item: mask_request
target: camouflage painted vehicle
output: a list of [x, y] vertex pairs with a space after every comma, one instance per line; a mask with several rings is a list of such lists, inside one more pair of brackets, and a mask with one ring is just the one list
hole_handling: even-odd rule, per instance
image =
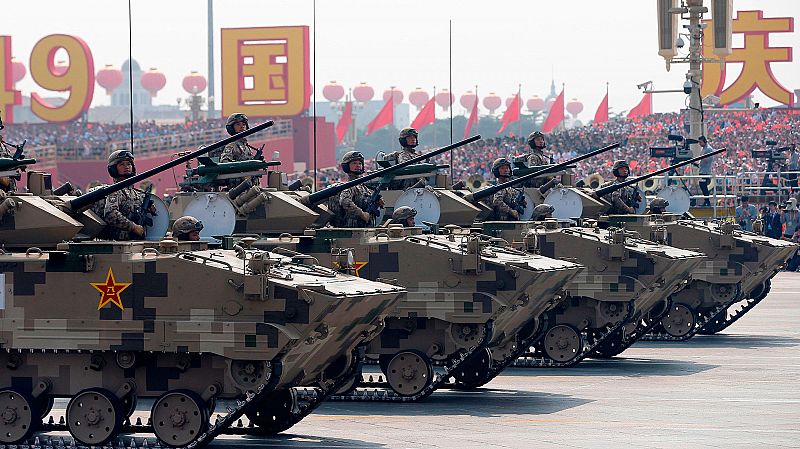
[[[770, 280], [782, 268], [797, 249], [796, 244], [742, 231], [734, 223], [713, 223], [684, 219], [672, 214], [647, 215], [604, 216], [599, 219], [609, 225], [632, 230], [653, 241], [681, 248], [690, 248], [704, 253], [706, 257], [700, 267], [692, 271], [690, 284], [687, 288], [673, 296], [670, 313], [662, 319], [644, 339], [675, 340], [686, 340], [705, 328], [709, 331], [726, 327], [764, 298], [769, 290]], [[746, 310], [742, 310], [729, 317], [727, 311], [732, 305], [746, 299]]]
[[[559, 302], [562, 287], [582, 269], [578, 264], [528, 254], [496, 245], [487, 238], [456, 227], [448, 227], [446, 235], [423, 235], [421, 229], [389, 225], [389, 228], [357, 229], [326, 228], [306, 231], [304, 235], [259, 239], [252, 246], [300, 258], [314, 257], [322, 265], [353, 272], [366, 279], [395, 283], [407, 289], [409, 293], [401, 301], [380, 335], [366, 347], [366, 357], [378, 362], [386, 378], [386, 383], [369, 383], [373, 387], [390, 388], [393, 393], [383, 398], [407, 401], [423, 398], [445, 383], [451, 375], [459, 386], [476, 387], [485, 383], [517, 357], [519, 344], [536, 335], [542, 316]], [[434, 366], [439, 366], [442, 372], [434, 374]], [[356, 394], [349, 397], [356, 400], [364, 395]]]
[[[276, 432], [291, 427], [351, 377], [357, 368], [357, 348], [381, 331], [383, 319], [405, 290], [399, 287], [362, 279], [308, 263], [297, 263], [284, 256], [237, 246], [225, 250], [208, 248], [205, 242], [179, 242], [167, 238], [152, 242], [68, 241], [46, 250], [33, 246], [24, 251], [0, 253], [0, 362], [5, 367], [0, 373], [0, 444], [22, 444], [37, 430], [68, 430], [79, 444], [99, 446], [111, 441], [122, 431], [151, 432], [166, 446], [204, 445], [246, 413], [262, 432]], [[58, 211], [72, 219], [97, 200], [153, 174], [147, 172], [61, 203]], [[125, 423], [141, 397], [155, 399], [148, 426]], [[56, 397], [70, 399], [62, 424], [42, 424]], [[25, 226], [37, 202], [22, 202], [24, 214], [12, 214], [10, 224]], [[217, 399], [235, 401], [212, 425], [209, 421]], [[18, 240], [10, 239], [16, 249], [31, 236], [23, 232]], [[243, 133], [208, 147], [205, 152], [241, 137]], [[297, 386], [314, 393], [298, 398]]]
[[703, 254], [642, 240], [631, 233], [617, 228], [601, 229], [587, 222], [584, 226], [573, 226], [551, 219], [541, 222], [485, 222], [478, 225], [484, 233], [507, 240], [515, 247], [536, 254], [580, 263], [587, 268], [566, 286], [566, 299], [555, 308], [544, 337], [525, 357], [518, 360], [515, 366], [571, 366], [588, 356], [626, 323], [636, 321], [668, 306], [668, 298], [685, 287], [689, 274], [702, 262]]

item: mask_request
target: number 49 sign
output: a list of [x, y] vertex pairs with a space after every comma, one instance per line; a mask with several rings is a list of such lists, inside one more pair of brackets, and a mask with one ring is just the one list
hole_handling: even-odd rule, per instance
[[[29, 66], [31, 77], [38, 86], [51, 91], [67, 92], [68, 96], [65, 102], [59, 106], [51, 105], [36, 92], [31, 92], [31, 112], [46, 122], [67, 122], [76, 119], [89, 108], [93, 97], [95, 79], [93, 58], [90, 50], [86, 43], [78, 37], [61, 34], [45, 36], [35, 44], [31, 52]], [[21, 104], [21, 93], [13, 89], [11, 54], [11, 36], [0, 36], [0, 111], [9, 123], [13, 123], [13, 106]], [[69, 65], [65, 67], [57, 67], [54, 60], [57, 50], [65, 50], [69, 59]]]

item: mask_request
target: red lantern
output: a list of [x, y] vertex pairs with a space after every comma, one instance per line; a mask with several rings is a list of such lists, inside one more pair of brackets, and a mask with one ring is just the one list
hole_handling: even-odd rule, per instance
[[483, 106], [487, 108], [492, 115], [501, 105], [501, 98], [494, 93], [492, 91], [488, 96], [484, 97], [483, 102]]
[[460, 97], [460, 102], [461, 106], [468, 110], [472, 110], [474, 105], [477, 100], [477, 95], [471, 91], [468, 91]]
[[114, 68], [111, 64], [107, 64], [104, 68], [97, 72], [96, 77], [97, 83], [106, 90], [107, 95], [111, 96], [114, 89], [121, 85], [123, 78], [121, 70]]
[[575, 117], [576, 116], [583, 110], [583, 104], [575, 98], [574, 98], [568, 102], [566, 106], [566, 110]]
[[425, 91], [418, 87], [409, 94], [409, 101], [412, 105], [416, 106], [418, 110], [422, 108], [430, 99], [429, 94]]
[[328, 101], [333, 102], [337, 102], [343, 98], [345, 93], [344, 87], [336, 83], [336, 81], [332, 81], [323, 87], [323, 95]]
[[537, 96], [535, 96], [527, 100], [526, 104], [527, 108], [530, 112], [537, 113], [544, 109], [545, 103], [543, 99]]
[[196, 71], [191, 71], [190, 74], [183, 78], [182, 85], [185, 91], [190, 94], [195, 95], [205, 90], [207, 86], [207, 82], [205, 78]]
[[142, 87], [150, 93], [151, 97], [155, 97], [158, 91], [162, 89], [166, 84], [166, 78], [164, 74], [159, 71], [155, 68], [151, 68], [151, 69], [141, 75], [141, 80], [140, 80]]
[[455, 99], [454, 95], [447, 90], [448, 89], [443, 89], [440, 93], [436, 94], [435, 100], [437, 104], [446, 111], [454, 103]]
[[15, 83], [19, 81], [24, 78], [27, 72], [24, 64], [16, 59], [17, 58], [12, 58], [12, 70], [13, 82]]
[[370, 101], [374, 96], [374, 89], [370, 86], [365, 83], [366, 82], [361, 82], [358, 86], [354, 87], [352, 91], [354, 98], [359, 102], [364, 103]]
[[397, 105], [401, 103], [404, 97], [403, 92], [395, 88], [391, 88], [383, 91], [383, 100], [387, 102], [391, 95], [393, 99], [393, 104]]

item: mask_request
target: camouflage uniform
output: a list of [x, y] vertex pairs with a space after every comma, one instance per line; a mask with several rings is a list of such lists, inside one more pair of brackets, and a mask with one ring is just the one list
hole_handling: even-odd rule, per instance
[[[628, 186], [615, 191], [610, 194], [602, 197], [612, 205], [607, 214], [612, 214], [616, 215], [623, 214], [631, 214], [635, 213], [634, 206], [634, 197], [636, 194], [635, 186]], [[601, 187], [605, 187], [623, 182], [626, 180], [614, 180], [616, 181], [604, 183]]]
[[130, 219], [134, 214], [142, 205], [144, 198], [144, 193], [135, 189], [132, 185], [110, 195], [106, 199], [102, 217], [107, 224], [109, 237], [114, 240], [131, 240], [132, 236], [131, 232], [136, 224]]
[[242, 138], [225, 146], [220, 155], [220, 162], [236, 162], [250, 160], [252, 159], [252, 155], [246, 139]]
[[[389, 155], [389, 158], [394, 159], [399, 164], [420, 156], [415, 150], [416, 145], [412, 146], [407, 146], [406, 139], [409, 136], [419, 137], [416, 130], [412, 128], [404, 128], [400, 132], [398, 140], [403, 148], [399, 151], [394, 152]], [[419, 182], [422, 181], [419, 186], [423, 186], [427, 185], [426, 179], [423, 177], [418, 178], [414, 178], [391, 181], [389, 188], [392, 190], [405, 190], [415, 185]]]
[[374, 191], [362, 183], [341, 192], [337, 195], [332, 196], [328, 200], [328, 207], [332, 215], [331, 222], [334, 227], [343, 227], [347, 228], [364, 227], [369, 225], [362, 220], [361, 215], [368, 207], [368, 201]]
[[[531, 149], [531, 152], [524, 154], [526, 165], [529, 167], [549, 165], [551, 161], [549, 156], [544, 153], [544, 148], [535, 147], [534, 140], [536, 137], [540, 137], [544, 138], [544, 136], [541, 132], [537, 131], [532, 133], [528, 137], [527, 142]], [[544, 185], [549, 180], [545, 177], [541, 178], [536, 178], [525, 181], [522, 185], [525, 187], [531, 187], [538, 188]]]
[[[16, 179], [9, 177], [5, 177], [8, 181], [8, 186], [0, 186], [4, 192], [16, 192]], [[8, 158], [12, 158], [14, 154], [4, 143], [0, 142], [0, 157]]]
[[512, 187], [507, 187], [494, 194], [491, 205], [493, 210], [489, 220], [496, 221], [514, 221], [519, 219], [515, 218], [513, 213], [517, 204], [516, 198], [518, 197], [519, 191]]

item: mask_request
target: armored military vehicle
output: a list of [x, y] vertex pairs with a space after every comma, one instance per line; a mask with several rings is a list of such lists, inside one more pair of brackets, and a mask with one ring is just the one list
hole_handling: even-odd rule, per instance
[[[537, 318], [559, 300], [560, 287], [580, 270], [580, 266], [569, 262], [557, 261], [491, 245], [487, 239], [450, 228], [447, 236], [423, 236], [419, 228], [404, 229], [396, 226], [377, 228], [345, 229], [330, 228], [294, 230], [297, 235], [288, 234], [248, 241], [248, 245], [280, 252], [301, 260], [311, 258], [324, 265], [372, 279], [379, 279], [403, 285], [412, 292], [400, 305], [376, 343], [367, 347], [366, 357], [379, 362], [385, 375], [367, 385], [381, 389], [383, 399], [405, 401], [422, 399], [454, 377], [458, 386], [476, 386], [486, 382], [513, 359], [519, 338], [531, 338], [538, 324]], [[322, 217], [326, 212], [318, 206], [331, 197], [352, 186], [378, 178], [387, 183], [392, 172], [478, 139], [478, 136], [437, 150], [417, 158], [308, 195], [285, 191], [282, 196], [313, 212], [319, 210]], [[264, 232], [296, 226], [298, 221], [270, 214], [269, 227], [259, 229]], [[221, 214], [229, 219], [229, 229], [234, 227], [232, 221], [247, 220], [249, 231], [253, 213], [235, 215]], [[278, 190], [247, 187], [261, 195], [271, 195]], [[353, 399], [366, 398], [361, 389], [341, 398]], [[424, 270], [414, 269], [424, 259], [428, 265]], [[486, 346], [505, 349], [490, 354]], [[208, 215], [216, 209], [210, 203], [205, 210]], [[217, 193], [218, 201], [229, 201]], [[234, 198], [245, 193], [233, 192]], [[260, 213], [269, 214], [266, 208]]]
[[[33, 246], [24, 251], [0, 253], [0, 279], [3, 286], [0, 302], [0, 406], [0, 444], [23, 444], [38, 430], [68, 430], [79, 444], [102, 447], [122, 432], [151, 432], [165, 445], [198, 447], [228, 429], [245, 413], [265, 431], [274, 433], [292, 426], [351, 377], [357, 367], [358, 347], [375, 336], [383, 326], [383, 319], [404, 291], [401, 287], [361, 279], [304, 261], [300, 264], [282, 255], [236, 246], [229, 249], [209, 249], [204, 242], [161, 241], [114, 242], [93, 240], [61, 242], [49, 251]], [[56, 205], [71, 219], [97, 200], [156, 173], [149, 171]], [[126, 423], [140, 397], [155, 399], [147, 425], [139, 426]], [[42, 422], [56, 398], [70, 398], [61, 424]], [[22, 200], [10, 223], [23, 226], [37, 203]], [[210, 420], [217, 399], [234, 401], [213, 425]], [[206, 152], [266, 127], [262, 125], [208, 147]], [[297, 400], [296, 386], [315, 393]], [[29, 236], [13, 242], [16, 249]]]
[[[726, 311], [729, 306], [745, 297], [759, 297], [767, 287], [767, 282], [782, 266], [791, 255], [794, 245], [776, 240], [771, 242], [767, 238], [755, 239], [745, 237], [730, 224], [710, 224], [693, 220], [679, 220], [673, 215], [660, 215], [653, 218], [645, 215], [601, 215], [609, 208], [602, 197], [616, 189], [638, 184], [642, 181], [724, 151], [720, 149], [709, 154], [675, 164], [669, 167], [616, 184], [590, 191], [584, 189], [562, 188], [550, 193], [545, 201], [555, 207], [554, 216], [562, 219], [576, 217], [600, 217], [599, 226], [623, 228], [636, 232], [641, 236], [662, 244], [699, 251], [707, 254], [703, 264], [693, 272], [688, 287], [673, 296], [668, 307], [662, 309], [662, 316], [650, 313], [641, 320], [628, 323], [613, 334], [594, 352], [600, 356], [614, 356], [639, 339], [682, 340], [690, 338], [719, 316], [718, 323], [729, 321]], [[642, 212], [645, 205], [643, 200], [638, 211]], [[748, 301], [750, 308], [757, 301]]]

